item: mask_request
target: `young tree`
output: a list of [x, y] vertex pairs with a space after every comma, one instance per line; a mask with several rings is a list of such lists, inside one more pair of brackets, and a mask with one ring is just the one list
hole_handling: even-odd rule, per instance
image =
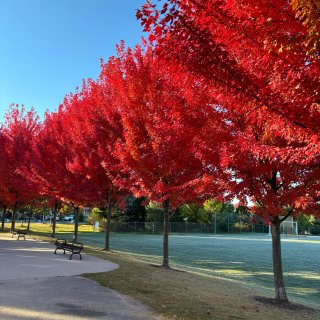
[[71, 174], [66, 167], [66, 159], [68, 155], [68, 146], [64, 144], [60, 115], [56, 113], [46, 113], [44, 123], [33, 144], [33, 158], [30, 178], [37, 184], [40, 194], [48, 200], [52, 209], [53, 216], [51, 237], [55, 237], [56, 227], [56, 220], [57, 214], [62, 204], [62, 200], [64, 196], [62, 188], [65, 187], [64, 182], [68, 183], [67, 177]]
[[1, 200], [3, 208], [11, 207], [13, 211], [11, 229], [13, 231], [15, 227], [15, 219], [19, 206], [27, 204], [38, 197], [38, 192], [37, 185], [32, 180], [28, 179], [28, 174], [31, 170], [33, 155], [32, 147], [34, 138], [40, 129], [38, 118], [32, 108], [28, 113], [23, 106], [12, 105], [5, 116], [5, 121], [2, 128], [0, 141], [2, 149], [0, 157], [1, 176], [0, 180]]
[[123, 188], [118, 186], [115, 182], [120, 176], [119, 167], [119, 160], [113, 155], [113, 151], [115, 144], [118, 139], [122, 139], [122, 127], [119, 114], [116, 108], [112, 108], [112, 97], [108, 82], [107, 84], [102, 78], [95, 82], [89, 79], [83, 86], [80, 92], [67, 96], [62, 105], [60, 112], [63, 112], [62, 123], [68, 144], [69, 151], [70, 155], [67, 160], [66, 165], [71, 174], [78, 179], [77, 184], [80, 192], [64, 195], [69, 199], [77, 203], [98, 207], [107, 221], [106, 225], [105, 242], [105, 250], [110, 250], [110, 228], [111, 216], [116, 207], [121, 205], [124, 197], [128, 192]]
[[[233, 129], [234, 141], [230, 141], [221, 152], [221, 164], [230, 175], [228, 181], [228, 192], [224, 195], [231, 199], [237, 197], [241, 204], [248, 205], [253, 202], [255, 206], [250, 210], [264, 218], [266, 222], [271, 223], [272, 229], [272, 248], [276, 301], [288, 301], [283, 278], [281, 255], [280, 230], [280, 225], [289, 215], [296, 216], [300, 214], [301, 210], [306, 210], [311, 214], [319, 214], [319, 196], [313, 191], [318, 187], [314, 177], [318, 175], [318, 169], [314, 167], [295, 164], [290, 166], [282, 162], [281, 155], [272, 159], [267, 156], [257, 157], [255, 153], [249, 151], [248, 141], [255, 140], [255, 146], [262, 143], [274, 148], [278, 148], [280, 153], [281, 148], [288, 147], [288, 142], [278, 135], [272, 124], [273, 118], [266, 113], [261, 113], [258, 121], [253, 124], [238, 116], [238, 122], [234, 122], [236, 128]], [[250, 136], [252, 137], [247, 141], [241, 141]]]
[[[175, 73], [155, 59], [150, 47], [144, 51], [139, 47], [125, 51], [122, 45], [118, 49], [118, 57], [110, 59], [103, 67], [102, 75], [114, 90], [114, 107], [121, 112], [121, 118], [124, 140], [118, 140], [115, 149], [115, 154], [121, 162], [121, 170], [128, 178], [118, 181], [131, 191], [136, 197], [145, 196], [151, 200], [162, 204], [164, 211], [163, 256], [162, 266], [169, 269], [168, 227], [171, 209], [189, 200], [196, 201], [196, 183], [201, 177], [204, 163], [196, 157], [195, 138], [208, 118], [208, 114], [212, 113], [212, 107], [208, 105], [201, 89], [196, 82], [191, 82], [187, 79], [182, 77], [178, 80]], [[219, 124], [219, 116], [215, 119]]]

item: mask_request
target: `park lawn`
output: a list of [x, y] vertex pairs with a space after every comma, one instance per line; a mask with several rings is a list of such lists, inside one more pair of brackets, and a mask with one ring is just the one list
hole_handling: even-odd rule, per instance
[[[173, 267], [192, 272], [236, 282], [241, 285], [249, 286], [262, 291], [264, 295], [272, 296], [274, 291], [274, 282], [272, 268], [271, 238], [267, 235], [251, 234], [210, 235], [206, 234], [170, 234], [170, 262]], [[282, 243], [283, 265], [285, 273], [285, 281], [290, 301], [304, 304], [316, 308], [319, 304], [320, 294], [319, 287], [320, 283], [319, 270], [319, 238], [290, 238], [284, 237]], [[147, 263], [156, 264], [161, 262], [162, 254], [162, 236], [138, 233], [111, 233], [111, 250]], [[87, 245], [103, 248], [104, 242], [104, 233], [79, 233], [79, 241]]]
[[291, 319], [306, 319], [315, 320], [320, 318], [320, 313], [297, 305], [291, 305], [292, 310], [258, 302], [254, 297], [264, 295], [263, 291], [243, 286], [233, 281], [214, 278], [189, 272], [174, 270], [165, 270], [117, 253], [109, 253], [92, 249], [86, 249], [87, 253], [119, 264], [120, 268], [111, 272], [83, 275], [97, 282], [103, 286], [116, 290], [121, 293], [137, 299], [157, 312], [169, 319], [191, 320], [218, 319]]
[[[42, 223], [36, 222], [32, 222], [30, 225], [30, 232], [46, 234], [51, 234], [52, 230], [52, 228], [49, 222]], [[74, 224], [66, 223], [57, 223], [56, 228], [56, 232], [57, 234], [64, 233], [73, 233], [74, 231]], [[94, 230], [93, 229], [92, 225], [86, 224], [80, 224], [79, 227], [79, 232], [85, 233], [87, 232], [91, 232]], [[28, 224], [24, 222], [22, 225], [18, 219], [16, 222], [16, 228], [19, 229], [26, 229]], [[11, 223], [6, 223], [5, 226], [6, 229], [10, 229], [11, 225]]]

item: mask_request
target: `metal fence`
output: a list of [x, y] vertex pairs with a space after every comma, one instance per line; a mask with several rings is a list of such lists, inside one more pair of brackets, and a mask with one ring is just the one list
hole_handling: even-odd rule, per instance
[[[240, 224], [232, 224], [222, 225], [211, 223], [169, 222], [169, 233], [208, 233], [212, 234], [233, 233], [270, 233], [269, 226], [262, 223]], [[120, 233], [125, 232], [138, 232], [154, 234], [161, 234], [163, 231], [163, 222], [116, 222], [112, 221], [111, 224], [111, 232], [116, 232]], [[302, 226], [298, 226], [298, 235], [306, 235], [311, 234], [316, 235], [320, 235], [320, 227], [315, 227], [307, 228]], [[293, 231], [292, 235], [297, 235], [297, 233]], [[292, 234], [289, 231], [288, 234]]]
[[[214, 233], [212, 234], [221, 233], [253, 232], [268, 233], [269, 231], [269, 227], [263, 224], [240, 225], [230, 224], [222, 227], [224, 228], [219, 228], [219, 225], [212, 223], [199, 223], [169, 222], [169, 232], [174, 233]], [[163, 222], [111, 222], [111, 232], [142, 232], [155, 234], [159, 234], [163, 232]]]

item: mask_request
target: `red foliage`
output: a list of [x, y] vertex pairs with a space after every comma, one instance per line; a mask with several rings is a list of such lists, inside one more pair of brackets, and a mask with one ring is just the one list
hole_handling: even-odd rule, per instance
[[37, 198], [38, 194], [37, 185], [33, 181], [29, 179], [30, 175], [28, 174], [31, 170], [33, 155], [33, 141], [40, 128], [38, 118], [33, 110], [26, 112], [23, 106], [21, 107], [12, 105], [5, 116], [5, 122], [1, 130], [0, 139], [1, 148], [0, 159], [0, 200], [3, 204], [11, 207], [29, 203], [33, 199]]
[[[89, 81], [90, 85], [84, 85], [82, 91], [66, 97], [58, 112], [46, 115], [43, 129], [37, 138], [36, 154], [37, 154], [34, 174], [41, 186], [43, 194], [52, 198], [57, 198], [63, 201], [79, 206], [89, 205], [102, 207], [106, 208], [110, 201], [109, 196], [114, 193], [112, 181], [103, 165], [106, 160], [111, 168], [110, 159], [101, 158], [99, 151], [102, 143], [107, 147], [111, 148], [111, 141], [105, 138], [110, 132], [105, 120], [97, 106], [99, 95], [98, 87]], [[112, 203], [117, 200], [113, 198]]]
[[67, 162], [67, 168], [71, 171], [74, 176], [81, 177], [83, 186], [84, 187], [79, 194], [80, 198], [88, 204], [107, 209], [121, 202], [127, 191], [114, 183], [119, 177], [119, 162], [113, 155], [114, 146], [117, 140], [122, 138], [122, 128], [119, 113], [116, 108], [112, 108], [112, 96], [107, 84], [101, 81], [95, 82], [90, 80], [86, 83], [84, 83], [81, 91], [65, 99], [62, 111], [64, 113], [63, 122], [67, 131], [66, 134], [70, 140], [69, 151], [72, 155]]
[[[273, 122], [273, 130], [288, 141], [288, 148], [283, 148], [280, 153], [275, 149], [264, 146], [263, 152], [271, 158], [275, 155], [283, 157], [283, 161], [303, 163], [316, 163], [319, 152], [319, 106], [320, 64], [319, 53], [311, 53], [308, 40], [309, 35], [303, 19], [298, 18], [287, 0], [262, 1], [240, 0], [211, 0], [207, 1], [195, 0], [171, 0], [166, 3], [162, 14], [157, 8], [149, 2], [137, 13], [146, 30], [152, 30], [151, 36], [157, 43], [157, 52], [169, 62], [192, 73], [205, 85], [211, 84], [215, 98], [225, 108], [241, 114], [247, 114], [248, 120], [253, 124], [258, 121], [262, 111], [267, 111]], [[253, 140], [251, 148], [257, 154], [262, 150], [255, 147]]]
[[119, 57], [110, 59], [108, 63], [104, 64], [101, 77], [114, 91], [112, 104], [120, 112], [123, 129], [123, 139], [118, 139], [115, 146], [115, 154], [121, 162], [121, 170], [127, 177], [118, 182], [138, 196], [146, 196], [150, 199], [162, 203], [169, 199], [171, 205], [175, 206], [188, 201], [195, 201], [198, 195], [197, 188], [197, 183], [201, 178], [204, 170], [203, 163], [197, 156], [197, 144], [204, 133], [202, 129], [208, 118], [208, 114], [214, 114], [213, 109], [206, 98], [205, 91], [201, 89], [197, 83], [189, 78], [178, 75], [154, 58], [151, 48], [144, 50], [140, 47], [125, 51], [122, 44], [118, 49]]
[[[156, 43], [156, 50], [158, 54], [177, 69], [187, 71], [203, 85], [210, 87], [211, 100], [224, 111], [235, 141], [224, 145], [221, 154], [222, 167], [230, 173], [233, 178], [229, 184], [229, 195], [237, 196], [245, 200], [249, 197], [254, 201], [260, 201], [265, 208], [264, 214], [279, 215], [284, 206], [291, 206], [297, 209], [302, 206], [313, 207], [312, 213], [317, 213], [314, 207], [317, 202], [319, 190], [316, 181], [319, 174], [316, 168], [319, 161], [319, 83], [319, 60], [316, 54], [310, 55], [308, 46], [304, 42], [308, 37], [305, 25], [295, 14], [288, 1], [211, 0], [207, 1], [194, 0], [186, 1], [168, 0], [163, 11], [149, 2], [137, 13], [147, 31], [151, 29], [151, 36]], [[282, 182], [277, 185], [277, 192], [272, 191], [270, 183], [275, 174]], [[203, 153], [210, 155], [204, 146]]]

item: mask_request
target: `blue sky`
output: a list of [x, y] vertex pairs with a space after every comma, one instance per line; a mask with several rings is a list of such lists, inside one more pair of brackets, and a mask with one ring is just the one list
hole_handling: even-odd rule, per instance
[[98, 77], [100, 68], [99, 58], [106, 60], [115, 53], [115, 46], [120, 40], [124, 40], [127, 46], [133, 46], [140, 42], [143, 34], [140, 24], [135, 17], [135, 10], [143, 4], [145, 0], [0, 0], [0, 122], [10, 103], [24, 104], [28, 110], [32, 105], [41, 117], [46, 110], [55, 111], [66, 93], [75, 91], [76, 87], [81, 85], [82, 79]]

